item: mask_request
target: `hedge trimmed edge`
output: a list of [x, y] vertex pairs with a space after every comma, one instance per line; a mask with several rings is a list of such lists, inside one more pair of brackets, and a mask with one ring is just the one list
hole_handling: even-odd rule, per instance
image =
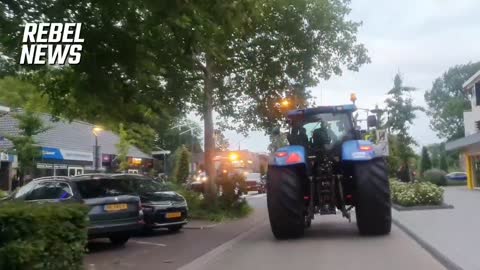
[[38, 269], [47, 270], [83, 269], [83, 257], [87, 240], [88, 210], [85, 206], [78, 204], [36, 204], [14, 203], [0, 203], [0, 269], [19, 270], [34, 270]]

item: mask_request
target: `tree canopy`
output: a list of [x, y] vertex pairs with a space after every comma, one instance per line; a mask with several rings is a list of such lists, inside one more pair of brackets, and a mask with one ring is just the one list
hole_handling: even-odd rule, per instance
[[428, 106], [427, 113], [431, 118], [430, 122], [432, 129], [436, 131], [439, 137], [448, 140], [452, 140], [464, 137], [464, 131], [463, 112], [471, 109], [470, 97], [468, 93], [464, 91], [462, 86], [464, 82], [476, 72], [480, 70], [480, 62], [476, 62], [463, 65], [458, 65], [450, 68], [440, 77], [434, 81], [431, 89], [425, 93], [425, 99]]
[[[308, 103], [309, 94], [306, 87], [315, 86], [320, 79], [327, 79], [333, 74], [340, 75], [343, 69], [356, 70], [369, 61], [365, 47], [357, 41], [356, 34], [360, 24], [346, 18], [350, 11], [348, 0], [241, 0], [232, 1], [212, 0], [175, 1], [125, 0], [113, 1], [20, 0], [1, 3], [0, 36], [3, 53], [18, 60], [22, 26], [26, 22], [55, 21], [83, 23], [81, 36], [84, 40], [80, 65], [56, 68], [38, 66], [25, 68], [46, 96], [54, 114], [83, 119], [96, 123], [134, 123], [151, 127], [169, 126], [171, 119], [188, 111], [197, 112], [204, 120], [205, 161], [212, 160], [215, 147], [213, 111], [217, 112], [222, 127], [234, 128], [243, 132], [254, 129], [266, 129], [275, 126], [282, 115], [273, 105], [282, 97], [290, 97], [299, 105]], [[208, 176], [214, 176], [213, 162], [205, 162]]]

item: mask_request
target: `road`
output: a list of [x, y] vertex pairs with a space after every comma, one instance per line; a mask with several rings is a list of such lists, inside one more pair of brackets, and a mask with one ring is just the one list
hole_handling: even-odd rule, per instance
[[123, 248], [114, 249], [106, 242], [98, 242], [91, 245], [92, 250], [86, 259], [86, 269], [133, 269], [137, 270], [148, 269], [180, 269], [184, 270], [199, 269], [217, 270], [224, 269], [309, 269], [373, 269], [445, 269], [434, 258], [404, 233], [394, 226], [390, 236], [374, 237], [362, 237], [358, 235], [355, 222], [350, 223], [338, 216], [323, 216], [316, 219], [306, 233], [305, 237], [297, 240], [279, 241], [273, 238], [269, 227], [265, 196], [260, 195], [247, 198], [256, 211], [250, 218], [219, 225], [211, 229], [201, 230], [186, 230], [177, 234], [159, 232], [151, 236], [137, 237]]

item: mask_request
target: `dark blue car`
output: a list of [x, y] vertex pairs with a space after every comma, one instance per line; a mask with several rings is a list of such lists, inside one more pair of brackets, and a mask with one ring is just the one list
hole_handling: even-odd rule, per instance
[[454, 172], [447, 174], [446, 177], [448, 180], [455, 181], [467, 181], [467, 174], [464, 172]]
[[92, 176], [86, 175], [84, 176], [75, 178], [61, 177], [47, 177], [35, 179], [9, 196], [6, 200], [30, 202], [35, 203], [64, 203], [68, 202], [85, 204], [90, 210], [88, 214], [89, 221], [88, 236], [90, 239], [97, 238], [109, 238], [112, 243], [118, 245], [124, 245], [132, 235], [143, 227], [143, 211], [141, 210], [140, 199], [138, 196], [132, 195], [129, 188], [119, 181], [98, 175]]

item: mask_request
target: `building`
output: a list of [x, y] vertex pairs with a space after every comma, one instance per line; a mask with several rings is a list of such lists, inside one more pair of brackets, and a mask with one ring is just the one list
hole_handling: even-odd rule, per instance
[[[44, 132], [36, 136], [35, 140], [40, 148], [42, 153], [40, 158], [36, 162], [36, 168], [32, 177], [51, 176], [51, 175], [64, 176], [70, 176], [82, 174], [95, 171], [95, 137], [93, 130], [95, 126], [89, 123], [78, 121], [52, 121], [51, 115], [41, 114], [40, 117], [44, 124], [48, 129]], [[10, 190], [11, 186], [11, 179], [15, 173], [17, 166], [15, 156], [12, 155], [13, 145], [5, 136], [15, 136], [19, 134], [18, 121], [13, 116], [16, 112], [12, 112], [0, 116], [0, 150], [2, 161], [0, 171], [0, 189]], [[116, 145], [119, 141], [119, 137], [111, 131], [104, 130], [97, 133], [98, 150], [98, 171], [107, 172], [113, 172], [118, 170], [118, 166]], [[128, 158], [130, 167], [128, 172], [137, 173], [146, 173], [153, 167], [153, 161], [151, 155], [146, 154], [133, 146], [129, 148]]]
[[464, 112], [465, 137], [451, 142], [447, 142], [446, 147], [446, 151], [461, 151], [460, 158], [463, 164], [467, 174], [467, 184], [469, 189], [480, 188], [480, 71], [479, 71], [468, 79], [463, 85], [464, 91], [467, 91], [471, 97], [471, 111]]

